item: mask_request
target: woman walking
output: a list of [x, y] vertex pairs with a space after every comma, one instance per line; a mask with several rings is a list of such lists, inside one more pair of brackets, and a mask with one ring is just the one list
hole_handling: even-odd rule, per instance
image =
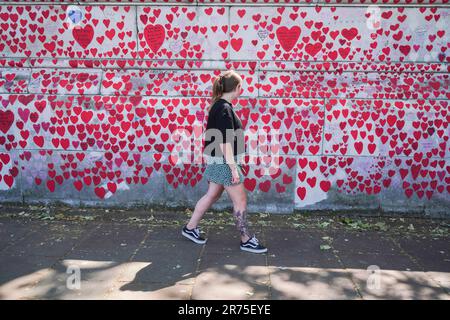
[[232, 101], [240, 96], [243, 82], [239, 74], [231, 69], [215, 79], [213, 86], [212, 104], [208, 108], [209, 113], [206, 130], [204, 156], [207, 161], [207, 165], [204, 175], [209, 184], [208, 191], [197, 203], [190, 221], [183, 227], [182, 235], [196, 243], [201, 244], [207, 243], [201, 235], [198, 225], [204, 214], [221, 195], [225, 188], [233, 204], [233, 215], [236, 221], [236, 226], [241, 236], [240, 249], [246, 251], [254, 253], [264, 253], [268, 251], [249, 230], [247, 224], [247, 195], [243, 184], [244, 178], [242, 171], [241, 159], [245, 152], [245, 144], [242, 123], [234, 111]]

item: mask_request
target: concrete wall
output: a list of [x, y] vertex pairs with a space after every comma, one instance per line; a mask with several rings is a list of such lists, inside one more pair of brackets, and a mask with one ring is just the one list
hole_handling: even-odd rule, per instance
[[[77, 25], [76, 15], [67, 15], [67, 5], [1, 4], [0, 9], [0, 201], [51, 202], [60, 201], [74, 205], [120, 205], [155, 204], [192, 207], [207, 189], [207, 183], [202, 177], [203, 163], [175, 163], [174, 152], [178, 146], [172, 135], [180, 127], [192, 133], [195, 152], [198, 157], [213, 78], [225, 69], [234, 69], [242, 75], [245, 84], [242, 96], [233, 103], [246, 128], [280, 130], [280, 170], [262, 176], [262, 164], [249, 164], [245, 181], [251, 211], [290, 212], [297, 210], [378, 210], [415, 213], [419, 215], [450, 216], [449, 73], [450, 8], [447, 0], [419, 1], [379, 1], [380, 6], [373, 6], [373, 1], [361, 1], [362, 5], [332, 0], [310, 4], [318, 1], [234, 3], [180, 2], [81, 4], [83, 18]], [[223, 208], [231, 203], [225, 193], [213, 208]]]

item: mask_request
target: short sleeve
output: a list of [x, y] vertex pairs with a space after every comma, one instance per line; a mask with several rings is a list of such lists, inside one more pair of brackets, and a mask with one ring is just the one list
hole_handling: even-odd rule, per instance
[[219, 129], [222, 135], [223, 139], [223, 143], [230, 142], [231, 144], [234, 140], [228, 140], [227, 142], [226, 138], [227, 130], [232, 134], [234, 133], [234, 124], [231, 107], [225, 105], [223, 109], [219, 112], [218, 111], [216, 120], [217, 128], [218, 129]]

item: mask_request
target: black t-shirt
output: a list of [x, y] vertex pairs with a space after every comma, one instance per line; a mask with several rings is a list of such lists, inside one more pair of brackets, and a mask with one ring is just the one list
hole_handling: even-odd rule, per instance
[[[223, 156], [219, 143], [225, 143], [230, 142], [233, 149], [234, 157], [245, 152], [244, 133], [242, 123], [234, 111], [232, 105], [226, 100], [221, 98], [215, 102], [210, 111], [208, 117], [206, 131], [205, 135], [204, 154], [215, 157], [223, 157]], [[218, 141], [221, 139], [215, 139], [222, 137], [222, 141]], [[211, 145], [209, 150], [206, 148]], [[228, 131], [229, 136], [226, 135]]]

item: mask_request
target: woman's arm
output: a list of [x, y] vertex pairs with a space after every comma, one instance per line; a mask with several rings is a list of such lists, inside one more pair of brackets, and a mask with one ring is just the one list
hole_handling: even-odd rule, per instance
[[230, 166], [231, 169], [236, 168], [237, 168], [237, 164], [235, 163], [234, 158], [233, 150], [231, 145], [232, 144], [228, 142], [226, 143], [220, 143], [220, 147], [225, 158], [226, 163]]

